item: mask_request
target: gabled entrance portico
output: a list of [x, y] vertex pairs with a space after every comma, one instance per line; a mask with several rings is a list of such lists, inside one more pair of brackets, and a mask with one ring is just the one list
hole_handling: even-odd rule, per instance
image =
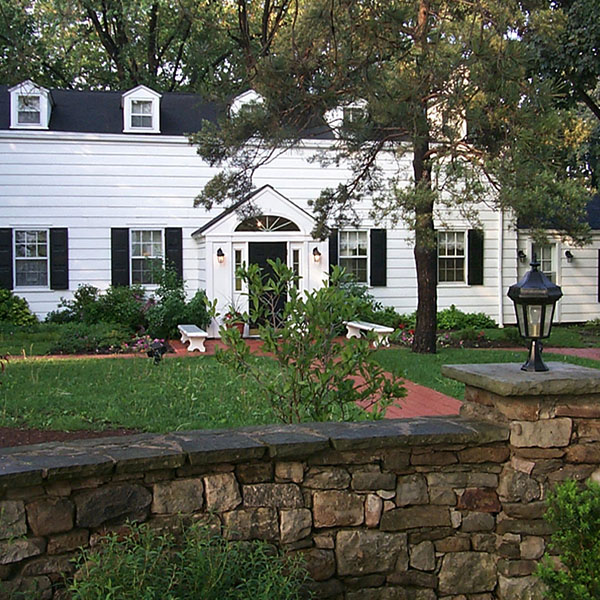
[[[310, 291], [321, 286], [328, 277], [328, 244], [314, 239], [311, 233], [315, 223], [311, 215], [269, 186], [264, 186], [234, 206], [226, 210], [206, 225], [191, 234], [198, 244], [199, 264], [199, 287], [205, 289], [210, 300], [217, 298], [218, 311], [223, 314], [230, 303], [242, 311], [247, 309], [246, 289], [242, 281], [235, 276], [236, 268], [253, 263], [263, 267], [268, 264], [266, 260], [278, 258], [284, 262], [300, 277], [300, 290]], [[210, 337], [218, 337], [219, 320], [213, 320], [208, 331]], [[250, 217], [240, 214], [245, 205], [251, 203], [254, 209]], [[314, 253], [315, 247], [320, 254], [320, 260], [316, 262]]]

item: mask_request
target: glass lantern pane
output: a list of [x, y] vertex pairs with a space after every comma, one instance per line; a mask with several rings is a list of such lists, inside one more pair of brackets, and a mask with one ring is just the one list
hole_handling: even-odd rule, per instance
[[543, 307], [540, 305], [529, 305], [526, 310], [528, 327], [528, 337], [537, 338], [542, 337], [543, 328], [542, 327], [542, 319]]

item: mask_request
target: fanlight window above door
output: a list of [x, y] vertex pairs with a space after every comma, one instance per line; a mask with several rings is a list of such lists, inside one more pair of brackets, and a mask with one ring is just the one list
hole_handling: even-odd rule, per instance
[[236, 231], [241, 232], [261, 232], [300, 231], [298, 226], [293, 222], [286, 218], [272, 215], [260, 215], [255, 217], [251, 217], [243, 221], [236, 227]]

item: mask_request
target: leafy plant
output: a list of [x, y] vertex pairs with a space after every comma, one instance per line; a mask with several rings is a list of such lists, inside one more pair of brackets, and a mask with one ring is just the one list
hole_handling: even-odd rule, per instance
[[17, 325], [29, 325], [37, 323], [37, 318], [31, 311], [26, 300], [13, 294], [12, 291], [0, 287], [0, 322], [5, 322]]
[[[248, 287], [250, 321], [257, 323], [264, 350], [272, 354], [279, 367], [273, 377], [265, 378], [261, 364], [253, 359], [238, 330], [221, 327], [220, 334], [227, 348], [217, 354], [218, 360], [260, 383], [259, 388], [281, 421], [290, 423], [308, 420], [323, 421], [382, 417], [387, 407], [396, 399], [404, 396], [405, 391], [397, 378], [387, 378], [382, 368], [371, 359], [370, 339], [353, 339], [340, 342], [337, 338], [342, 322], [355, 318], [356, 305], [338, 284], [344, 275], [337, 267], [332, 273], [330, 285], [311, 292], [300, 293], [295, 285], [298, 279], [286, 265], [279, 260], [270, 262], [274, 276], [264, 276], [255, 264], [237, 271], [246, 282]], [[282, 312], [278, 310], [281, 298], [287, 299]]]
[[463, 330], [469, 328], [483, 329], [484, 328], [497, 328], [496, 322], [484, 313], [465, 313], [452, 304], [451, 307], [438, 312], [437, 319], [439, 330]]
[[550, 548], [553, 552], [558, 552], [561, 564], [557, 566], [547, 554], [544, 561], [539, 564], [536, 573], [547, 586], [547, 597], [552, 600], [595, 600], [600, 597], [600, 486], [590, 480], [584, 488], [571, 480], [567, 480], [550, 493], [547, 503], [548, 508], [544, 518], [553, 526]]
[[186, 301], [184, 283], [172, 266], [168, 265], [156, 274], [159, 285], [155, 293], [156, 302], [149, 306], [147, 314], [149, 333], [155, 337], [172, 338], [178, 335], [177, 324], [192, 323], [202, 328], [206, 327], [210, 321], [208, 306], [208, 300], [204, 291], [200, 289], [187, 304]]
[[53, 344], [50, 349], [51, 354], [84, 354], [107, 353], [120, 352], [122, 348], [131, 338], [131, 333], [127, 328], [113, 323], [99, 323], [90, 325], [82, 323], [67, 323], [62, 326], [61, 335]]
[[83, 550], [77, 563], [78, 572], [68, 587], [72, 600], [104, 600], [108, 598], [116, 600], [161, 600], [167, 598], [171, 600], [189, 600], [195, 598], [206, 600], [299, 600], [301, 587], [307, 576], [299, 558], [285, 557], [273, 547], [263, 542], [232, 542], [210, 534], [208, 530], [195, 526], [185, 527], [178, 534], [157, 531], [146, 525], [137, 525], [126, 535], [109, 534], [96, 551]]

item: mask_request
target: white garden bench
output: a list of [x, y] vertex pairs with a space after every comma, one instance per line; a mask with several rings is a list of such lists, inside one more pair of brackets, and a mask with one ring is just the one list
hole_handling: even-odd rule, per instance
[[198, 350], [205, 353], [206, 349], [204, 343], [205, 340], [208, 336], [207, 332], [193, 324], [181, 324], [177, 326], [181, 334], [181, 342], [184, 344], [189, 342], [188, 351]]
[[347, 326], [347, 333], [346, 338], [361, 337], [361, 331], [372, 332], [376, 333], [377, 339], [375, 346], [389, 346], [389, 335], [394, 332], [394, 328], [363, 321], [351, 321], [343, 323]]

